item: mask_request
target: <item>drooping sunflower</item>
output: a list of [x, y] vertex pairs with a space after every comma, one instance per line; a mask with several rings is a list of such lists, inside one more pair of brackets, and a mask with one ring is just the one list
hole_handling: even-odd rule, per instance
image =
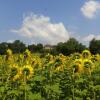
[[10, 67], [10, 76], [13, 81], [18, 80], [20, 77], [20, 71], [18, 66], [17, 65], [13, 65], [11, 66]]
[[73, 68], [75, 73], [81, 73], [83, 70], [82, 64], [78, 63], [74, 63], [72, 66], [72, 68]]
[[96, 54], [95, 57], [97, 60], [98, 61], [100, 61], [100, 55], [98, 54]]
[[7, 48], [6, 55], [6, 60], [8, 64], [12, 62], [13, 62], [13, 55], [12, 50], [8, 49]]
[[25, 65], [20, 69], [20, 73], [23, 79], [28, 80], [33, 74], [33, 68], [29, 65]]
[[82, 59], [77, 59], [73, 62], [75, 63], [82, 64]]
[[7, 49], [6, 53], [7, 51], [7, 55], [12, 55], [12, 50], [8, 49]]
[[86, 68], [92, 68], [93, 63], [92, 62], [92, 61], [88, 59], [84, 59], [83, 62], [83, 66]]
[[77, 59], [81, 59], [81, 55], [78, 53], [74, 53], [72, 56], [73, 61], [74, 60]]
[[98, 60], [94, 54], [91, 58], [91, 60], [93, 63], [97, 61], [98, 61]]
[[27, 49], [26, 49], [23, 56], [24, 57], [23, 61], [24, 59], [25, 64], [27, 64], [31, 63], [31, 52]]
[[86, 72], [90, 72], [93, 71], [94, 67], [94, 65], [92, 61], [88, 59], [84, 59], [83, 62], [84, 71]]
[[45, 57], [47, 63], [55, 58], [54, 57], [54, 56], [48, 53]]
[[63, 72], [64, 70], [63, 65], [59, 65], [61, 66], [58, 66], [52, 71], [57, 72]]
[[91, 57], [91, 52], [88, 50], [84, 50], [82, 53], [82, 55], [83, 59], [87, 59]]

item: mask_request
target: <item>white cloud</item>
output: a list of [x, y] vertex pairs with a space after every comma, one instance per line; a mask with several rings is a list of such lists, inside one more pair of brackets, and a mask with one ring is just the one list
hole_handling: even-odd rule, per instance
[[20, 29], [13, 29], [10, 31], [17, 33], [22, 36], [35, 41], [36, 43], [39, 42], [47, 44], [45, 43], [54, 44], [55, 44], [59, 42], [64, 42], [68, 40], [69, 38], [69, 34], [65, 27], [64, 27], [63, 23], [59, 22], [61, 23], [52, 23], [49, 17], [48, 17], [41, 15], [31, 14], [25, 17], [24, 18], [22, 25]]
[[15, 41], [13, 40], [8, 40], [7, 43], [13, 43]]
[[90, 34], [82, 38], [83, 41], [88, 42], [92, 40], [94, 37], [96, 40], [100, 40], [100, 35], [98, 35]]
[[100, 9], [100, 2], [99, 2], [95, 0], [88, 0], [88, 2], [87, 0], [83, 6], [82, 5], [81, 11], [84, 16], [90, 19], [94, 18], [97, 13]]

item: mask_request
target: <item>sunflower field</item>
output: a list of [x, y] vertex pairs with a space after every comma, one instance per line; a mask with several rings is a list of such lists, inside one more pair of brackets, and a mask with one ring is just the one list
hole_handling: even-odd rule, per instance
[[92, 55], [89, 50], [84, 50], [81, 54], [77, 53], [72, 54], [69, 56], [65, 56], [61, 54], [54, 56], [50, 54], [48, 54], [44, 57], [42, 57], [38, 55], [33, 54], [28, 50], [27, 50], [22, 54], [13, 54], [11, 50], [9, 49], [8, 48], [6, 55], [1, 55], [0, 58], [0, 100], [100, 100], [100, 56], [99, 54], [95, 55]]

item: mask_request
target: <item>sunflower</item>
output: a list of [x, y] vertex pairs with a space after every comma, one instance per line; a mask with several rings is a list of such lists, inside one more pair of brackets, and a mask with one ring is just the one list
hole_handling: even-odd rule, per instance
[[78, 53], [74, 53], [72, 56], [72, 58], [73, 60], [78, 59], [82, 58], [80, 57], [82, 56]]
[[10, 76], [13, 81], [17, 80], [17, 78], [18, 80], [20, 76], [19, 71], [20, 73], [18, 66], [17, 65], [14, 65], [10, 66]]
[[29, 79], [33, 74], [33, 69], [30, 65], [26, 65], [22, 67], [20, 71], [20, 73], [24, 79]]
[[63, 72], [64, 70], [63, 65], [59, 65], [61, 66], [57, 66], [54, 70], [54, 72]]
[[8, 49], [7, 49], [6, 53], [7, 51], [7, 55], [12, 55], [12, 50]]
[[92, 68], [93, 64], [91, 60], [87, 59], [83, 60], [83, 66], [86, 68]]
[[85, 50], [82, 52], [82, 56], [85, 60], [86, 59], [91, 57], [91, 54], [89, 50]]
[[24, 62], [25, 60], [26, 64], [30, 63], [31, 57], [31, 52], [27, 49], [26, 49], [23, 56], [24, 58]]
[[91, 61], [94, 62], [98, 61], [98, 60], [94, 54], [91, 58]]
[[72, 65], [72, 69], [73, 68], [75, 73], [78, 73], [76, 72], [81, 73], [83, 70], [83, 68], [81, 64], [79, 63], [75, 63]]
[[94, 65], [92, 61], [88, 59], [84, 59], [83, 61], [83, 65], [85, 72], [89, 72], [93, 71]]
[[100, 61], [100, 55], [98, 54], [96, 54], [95, 57], [97, 60], [98, 61]]
[[77, 59], [73, 62], [75, 63], [82, 64], [82, 59]]
[[13, 62], [13, 55], [11, 50], [9, 49], [7, 49], [6, 54], [6, 58], [5, 58], [8, 64], [11, 64], [9, 63]]

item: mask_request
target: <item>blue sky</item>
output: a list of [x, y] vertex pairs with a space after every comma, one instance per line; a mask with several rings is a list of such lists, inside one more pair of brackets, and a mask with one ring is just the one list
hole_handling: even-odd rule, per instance
[[100, 39], [100, 27], [99, 29], [100, 23], [100, 2], [97, 0], [3, 0], [1, 1], [0, 2], [0, 42], [7, 41], [7, 42], [11, 42], [17, 39], [19, 39], [27, 43], [38, 43], [40, 42], [46, 44], [55, 44], [61, 41], [62, 42], [66, 41], [71, 37], [73, 37], [77, 39], [81, 42], [84, 43], [89, 41], [93, 38]]

